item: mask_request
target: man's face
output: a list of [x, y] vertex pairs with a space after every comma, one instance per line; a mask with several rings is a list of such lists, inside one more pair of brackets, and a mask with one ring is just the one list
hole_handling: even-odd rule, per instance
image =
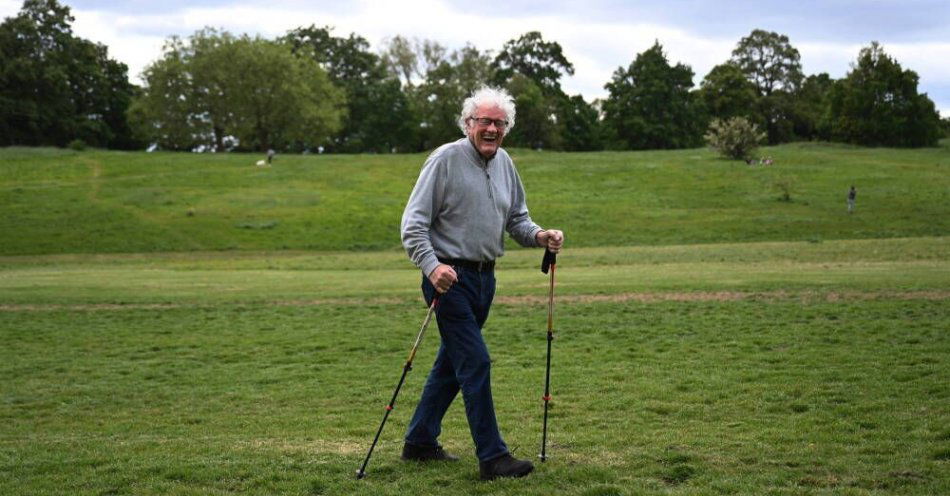
[[[496, 106], [478, 106], [473, 117], [468, 120], [467, 125], [468, 135], [481, 155], [486, 158], [491, 158], [496, 152], [501, 145], [506, 129], [503, 125], [500, 129], [493, 121], [505, 121], [506, 117], [505, 112]], [[493, 122], [486, 126], [478, 122], [479, 119], [491, 119]]]

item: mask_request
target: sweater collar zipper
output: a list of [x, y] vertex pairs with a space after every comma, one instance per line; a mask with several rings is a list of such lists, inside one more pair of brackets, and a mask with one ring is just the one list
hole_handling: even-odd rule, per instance
[[490, 162], [497, 156], [497, 153], [490, 158], [485, 158], [478, 150], [470, 138], [466, 138], [470, 147], [471, 153], [473, 153], [477, 164], [483, 171], [486, 177], [488, 195], [490, 199], [494, 199], [491, 179], [489, 171]]

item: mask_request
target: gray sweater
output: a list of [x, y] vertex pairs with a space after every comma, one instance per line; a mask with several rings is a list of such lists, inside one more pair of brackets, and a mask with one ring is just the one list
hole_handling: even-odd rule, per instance
[[404, 211], [401, 224], [402, 242], [412, 262], [428, 276], [439, 264], [438, 258], [477, 261], [490, 261], [504, 255], [504, 231], [523, 246], [537, 247], [535, 236], [542, 229], [531, 220], [526, 204], [524, 188], [510, 156], [501, 147], [491, 159], [485, 160], [467, 137], [437, 148], [426, 160]]

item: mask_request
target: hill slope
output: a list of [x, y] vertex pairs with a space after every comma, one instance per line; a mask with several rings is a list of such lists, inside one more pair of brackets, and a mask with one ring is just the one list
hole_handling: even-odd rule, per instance
[[[279, 156], [270, 169], [254, 168], [258, 156], [237, 154], [216, 155], [7, 148], [0, 151], [0, 254], [103, 253], [210, 250], [398, 250], [398, 225], [402, 209], [426, 155], [367, 155]], [[791, 144], [761, 150], [775, 160], [772, 166], [753, 166], [719, 159], [709, 150], [573, 153], [511, 151], [527, 188], [532, 217], [541, 224], [564, 228], [573, 246], [651, 245], [722, 242], [880, 238], [950, 234], [950, 149], [945, 147], [915, 150], [869, 149], [827, 144]], [[851, 183], [859, 189], [856, 214], [846, 214], [845, 195]], [[792, 201], [780, 201], [785, 188]]]

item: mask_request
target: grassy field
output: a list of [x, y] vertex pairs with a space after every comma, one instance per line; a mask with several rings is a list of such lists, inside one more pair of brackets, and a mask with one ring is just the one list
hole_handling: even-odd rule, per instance
[[[254, 155], [90, 152], [0, 148], [0, 255], [72, 253], [124, 253], [219, 250], [399, 250], [398, 220], [425, 155], [279, 156], [271, 169], [254, 168]], [[572, 246], [588, 247], [728, 242], [890, 238], [946, 235], [950, 230], [950, 140], [938, 148], [914, 150], [872, 149], [823, 144], [793, 144], [762, 149], [762, 154], [773, 157], [775, 164], [766, 168], [722, 159], [704, 149], [648, 152], [563, 153], [512, 151], [527, 189], [533, 216], [540, 224], [556, 224], [570, 234]], [[858, 187], [858, 213], [847, 216], [844, 199], [851, 183]], [[781, 201], [780, 183], [788, 187], [792, 201]]]
[[[549, 456], [528, 479], [480, 483], [461, 400], [451, 407], [441, 441], [463, 459], [457, 464], [420, 465], [400, 462], [401, 438], [438, 345], [437, 333], [428, 333], [363, 481], [354, 480], [425, 312], [418, 290], [420, 276], [398, 248], [397, 218], [424, 156], [280, 157], [271, 170], [250, 167], [257, 157], [0, 149], [0, 489], [2, 495], [215, 495], [238, 494], [329, 495], [466, 494], [517, 495], [950, 495], [950, 148], [944, 148], [908, 151], [800, 144], [764, 149], [777, 165], [753, 168], [717, 159], [706, 151], [568, 154], [515, 151], [536, 220], [566, 228], [569, 248], [559, 257]], [[514, 248], [498, 263], [498, 297], [484, 333], [492, 354], [495, 402], [504, 437], [518, 456], [533, 458], [539, 452], [544, 366], [547, 279], [539, 271], [540, 252]], [[859, 188], [857, 213], [846, 214], [844, 196], [852, 180]], [[778, 182], [792, 184], [792, 202], [778, 201]]]
[[[364, 481], [353, 480], [425, 310], [416, 291], [419, 274], [393, 254], [234, 253], [8, 257], [0, 259], [0, 324], [5, 344], [0, 353], [0, 494], [625, 494], [944, 494], [950, 491], [950, 340], [946, 328], [950, 297], [950, 243], [941, 238], [576, 249], [560, 257], [550, 447], [553, 458], [527, 480], [480, 483], [461, 405], [451, 407], [442, 442], [464, 457], [460, 464], [424, 466], [399, 462], [400, 438], [438, 343], [434, 333], [425, 341]], [[536, 270], [536, 251], [512, 251], [498, 272], [500, 298], [484, 331], [493, 353], [496, 401], [505, 437], [521, 456], [533, 456], [538, 451], [543, 373], [546, 278]]]

